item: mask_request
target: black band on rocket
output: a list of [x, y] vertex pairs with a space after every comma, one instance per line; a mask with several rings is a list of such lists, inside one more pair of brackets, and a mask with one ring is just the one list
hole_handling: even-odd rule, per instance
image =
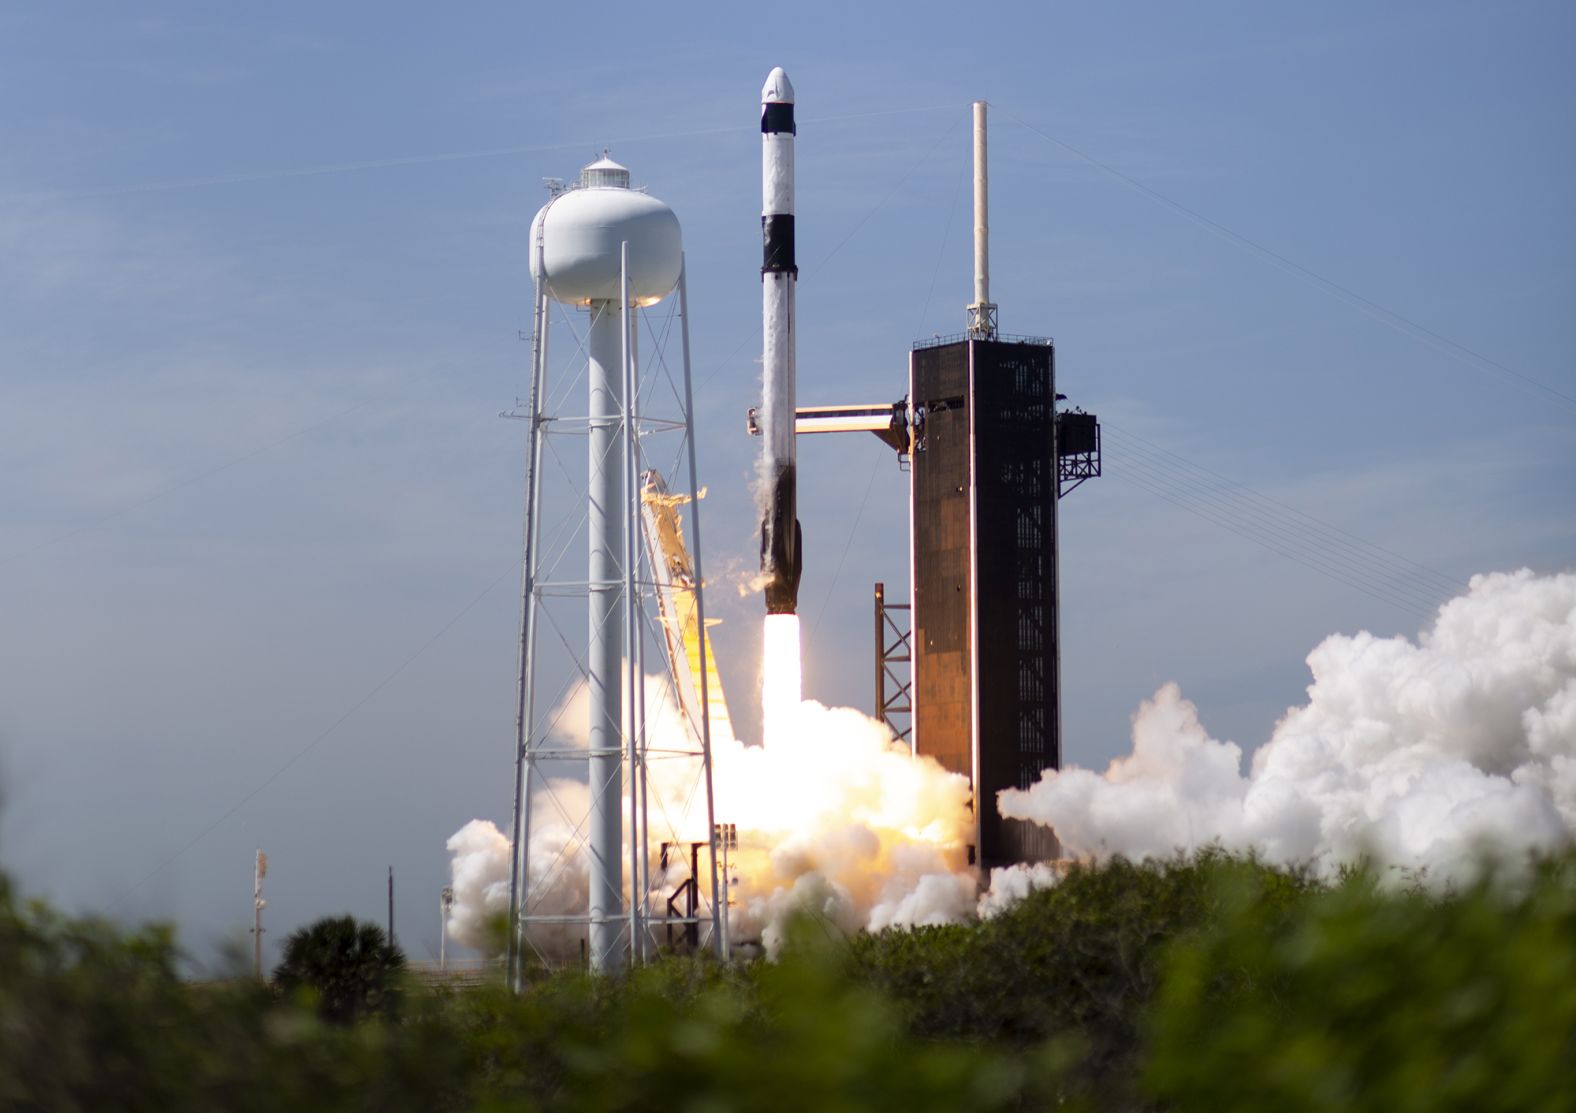
[[776, 214], [762, 216], [763, 244], [763, 272], [787, 272], [797, 274], [795, 255], [794, 214]]
[[761, 129], [763, 133], [783, 133], [796, 134], [796, 126], [794, 118], [794, 105], [790, 103], [767, 103], [762, 105], [762, 118]]
[[803, 548], [802, 535], [796, 515], [796, 469], [790, 465], [779, 472], [774, 481], [770, 507], [762, 524], [762, 569], [767, 575], [765, 590], [766, 606], [768, 614], [795, 613], [803, 565]]

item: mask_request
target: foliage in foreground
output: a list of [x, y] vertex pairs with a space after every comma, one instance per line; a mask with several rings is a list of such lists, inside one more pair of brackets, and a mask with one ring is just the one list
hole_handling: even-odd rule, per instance
[[1381, 893], [1371, 872], [1357, 872], [1329, 891], [1311, 895], [1289, 915], [1268, 914], [1264, 874], [1233, 874], [1217, 889], [1220, 907], [1208, 928], [1170, 947], [1158, 998], [1150, 1011], [1149, 1088], [1183, 1108], [1308, 1111], [1565, 1110], [1576, 1108], [1576, 854], [1561, 859], [1536, 864], [1531, 877], [1514, 884], [1490, 874], [1440, 899], [1416, 887]]
[[1285, 916], [1317, 887], [1307, 873], [1276, 871], [1211, 850], [1198, 857], [1139, 865], [1118, 859], [1096, 868], [1076, 867], [1057, 887], [1038, 891], [1000, 915], [977, 925], [931, 928], [856, 937], [850, 948], [858, 976], [904, 1006], [913, 1031], [931, 1038], [1031, 1048], [1053, 1039], [1077, 1050], [1067, 1081], [1102, 1107], [1128, 1099], [1142, 1057], [1145, 1010], [1161, 980], [1165, 942], [1202, 930], [1216, 914], [1221, 886], [1238, 875], [1262, 879], [1254, 909], [1271, 920]]
[[342, 1024], [325, 1021], [319, 1003], [241, 979], [194, 985], [179, 978], [174, 940], [164, 928], [128, 932], [19, 905], [0, 878], [0, 1109], [446, 1109], [607, 1111], [642, 1108], [727, 1110], [828, 1109], [1563, 1109], [1576, 1052], [1576, 853], [1509, 880], [1495, 874], [1452, 894], [1382, 887], [1364, 870], [1333, 884], [1216, 853], [1196, 859], [1085, 868], [985, 924], [858, 937], [843, 946], [797, 942], [781, 962], [734, 968], [676, 957], [618, 981], [565, 972], [542, 978], [517, 998], [497, 989], [445, 992], [407, 988], [400, 1012]]

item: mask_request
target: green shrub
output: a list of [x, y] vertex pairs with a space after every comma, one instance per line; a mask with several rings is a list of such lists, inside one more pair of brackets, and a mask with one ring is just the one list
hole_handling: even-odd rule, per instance
[[1071, 1063], [1068, 1083], [1103, 1107], [1129, 1100], [1140, 1065], [1142, 1017], [1160, 982], [1163, 946], [1198, 928], [1210, 917], [1222, 879], [1240, 875], [1256, 879], [1263, 901], [1280, 908], [1316, 884], [1303, 872], [1274, 870], [1255, 861], [1208, 850], [1197, 857], [1138, 864], [1118, 859], [1099, 865], [1076, 865], [1058, 885], [1035, 892], [994, 918], [974, 925], [891, 931], [854, 938], [851, 946], [860, 978], [901, 1004], [912, 1030], [925, 1037], [1004, 1044], [1023, 1049], [1050, 1046], [1056, 1059]]
[[[0, 877], [0, 1110], [530, 1110], [596, 1113], [618, 1110], [1150, 1109], [1281, 1110], [1563, 1109], [1576, 1056], [1576, 852], [1513, 879], [1497, 873], [1452, 894], [1381, 886], [1362, 869], [1329, 886], [1249, 860], [1211, 852], [1189, 860], [1085, 867], [991, 921], [964, 927], [893, 931], [832, 945], [814, 931], [793, 934], [781, 962], [725, 967], [705, 959], [669, 958], [621, 977], [591, 978], [575, 970], [541, 974], [524, 991], [409, 988], [397, 1013], [357, 974], [341, 995], [279, 994], [245, 976], [205, 983], [184, 982], [168, 928], [121, 929], [21, 905]], [[378, 956], [386, 941], [357, 931], [351, 953]]]
[[1355, 871], [1329, 890], [1300, 893], [1293, 909], [1275, 909], [1265, 898], [1263, 876], [1230, 877], [1205, 928], [1171, 949], [1151, 1023], [1152, 1044], [1146, 1074], [1151, 1093], [1168, 1104], [1187, 1109], [1309, 1111], [1570, 1110], [1576, 1103], [1576, 855], [1568, 854], [1513, 877], [1492, 869], [1464, 889], [1437, 897], [1414, 885], [1398, 891], [1380, 886], [1370, 870]]
[[670, 958], [621, 978], [593, 978], [577, 973], [563, 973], [535, 983], [517, 998], [495, 989], [457, 999], [465, 1041], [479, 1052], [471, 1090], [479, 1108], [536, 1108], [588, 1113], [631, 1109], [756, 1110], [987, 1110], [1012, 1108], [1025, 1091], [1025, 1069], [1012, 1057], [994, 1049], [924, 1040], [906, 1032], [901, 1013], [889, 1000], [849, 979], [844, 956], [834, 949], [799, 946], [777, 963], [727, 968], [705, 960]]

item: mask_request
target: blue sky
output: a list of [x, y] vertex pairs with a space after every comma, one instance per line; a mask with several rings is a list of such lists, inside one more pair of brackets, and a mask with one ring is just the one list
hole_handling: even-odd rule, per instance
[[[690, 8], [511, 5], [145, 6], [57, 3], [0, 11], [0, 859], [30, 890], [74, 907], [177, 919], [200, 949], [247, 926], [251, 848], [271, 850], [273, 938], [322, 913], [381, 916], [385, 867], [401, 878], [401, 937], [418, 958], [435, 946], [445, 838], [472, 816], [508, 819], [521, 427], [496, 418], [524, 388], [530, 296], [524, 236], [547, 176], [570, 177], [605, 144], [680, 215], [688, 250], [708, 562], [719, 581], [754, 558], [745, 413], [758, 391], [758, 87], [772, 65], [786, 66], [799, 92], [800, 399], [809, 402], [896, 400], [913, 339], [961, 329], [968, 296], [967, 103], [992, 102], [993, 288], [1005, 330], [1056, 336], [1062, 390], [1108, 423], [1107, 474], [1064, 504], [1066, 758], [1096, 768], [1126, 749], [1128, 716], [1163, 681], [1177, 679], [1215, 733], [1253, 747], [1303, 691], [1306, 652], [1336, 630], [1415, 634], [1449, 589], [1423, 571], [1349, 582], [1385, 559], [1347, 535], [1460, 583], [1477, 571], [1576, 564], [1576, 228], [1571, 203], [1574, 17], [1560, 4], [1006, 5], [969, 13], [904, 5]], [[822, 438], [801, 447], [808, 692], [829, 702], [869, 705], [870, 583], [905, 581], [905, 479], [875, 438]], [[716, 591], [725, 678], [747, 724], [759, 602]], [[1214, 481], [1195, 468], [1250, 486], [1228, 505], [1334, 579], [1185, 509]], [[1273, 505], [1314, 516], [1311, 551]]]

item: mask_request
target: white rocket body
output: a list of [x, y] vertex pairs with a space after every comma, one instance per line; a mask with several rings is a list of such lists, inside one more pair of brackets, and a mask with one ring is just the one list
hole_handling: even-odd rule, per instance
[[762, 428], [763, 436], [763, 481], [767, 488], [762, 528], [761, 562], [768, 613], [796, 613], [802, 562], [802, 539], [796, 515], [795, 380], [796, 288], [794, 166], [794, 90], [786, 74], [779, 66], [771, 72], [762, 91], [763, 373]]

